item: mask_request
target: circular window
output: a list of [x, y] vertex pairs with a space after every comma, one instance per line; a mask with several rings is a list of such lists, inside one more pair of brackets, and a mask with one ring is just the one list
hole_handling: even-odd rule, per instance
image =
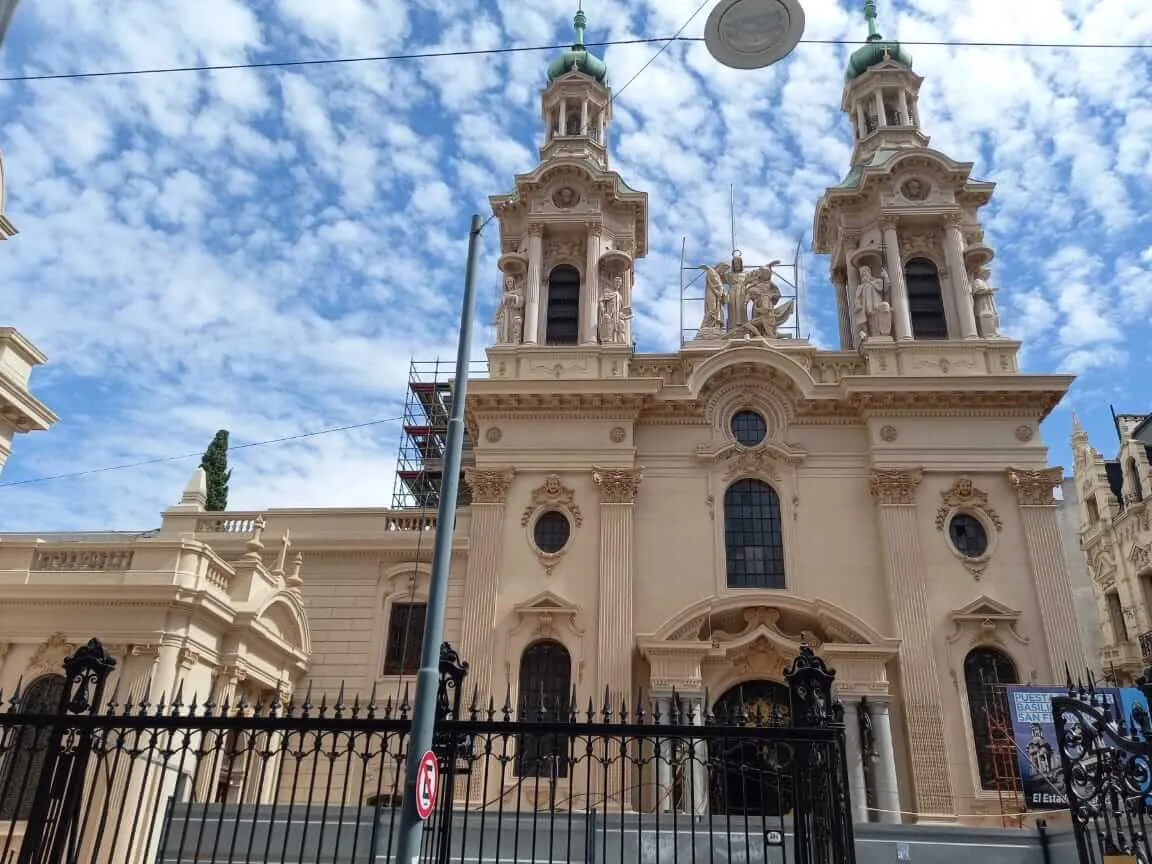
[[959, 513], [952, 518], [949, 524], [949, 536], [954, 547], [965, 558], [978, 558], [985, 554], [988, 548], [988, 535], [982, 522], [973, 516], [965, 513]]
[[737, 442], [746, 447], [752, 447], [761, 443], [767, 435], [766, 421], [759, 413], [749, 410], [742, 410], [732, 416], [730, 426], [732, 433]]
[[571, 527], [569, 521], [565, 515], [558, 511], [552, 510], [544, 513], [536, 520], [533, 530], [533, 538], [536, 545], [541, 551], [547, 554], [555, 554], [562, 550], [568, 543], [571, 533]]

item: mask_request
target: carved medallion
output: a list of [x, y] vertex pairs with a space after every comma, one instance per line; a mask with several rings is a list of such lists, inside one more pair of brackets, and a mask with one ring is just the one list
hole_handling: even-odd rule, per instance
[[579, 506], [574, 504], [574, 491], [563, 485], [559, 474], [552, 474], [547, 476], [544, 483], [532, 491], [532, 503], [527, 506], [522, 516], [521, 525], [527, 527], [534, 513], [541, 508], [547, 506], [558, 507], [567, 510], [576, 526], [580, 527], [582, 523], [582, 516]]
[[938, 530], [944, 530], [949, 513], [958, 508], [964, 507], [982, 512], [995, 526], [998, 531], [1002, 531], [1003, 526], [1001, 518], [989, 504], [989, 497], [987, 493], [973, 485], [972, 481], [967, 478], [959, 478], [949, 489], [941, 493], [942, 503], [937, 512], [936, 523]]
[[930, 190], [928, 185], [923, 181], [917, 178], [911, 178], [904, 183], [901, 188], [901, 193], [906, 200], [915, 201], [922, 201], [927, 198]]
[[625, 441], [627, 433], [623, 427], [617, 426], [610, 431], [610, 440], [615, 443], [622, 443]]
[[880, 431], [880, 436], [883, 441], [890, 443], [895, 442], [898, 437], [897, 429], [891, 425], [885, 425]]
[[580, 193], [574, 188], [565, 186], [560, 188], [555, 191], [552, 197], [553, 204], [559, 209], [570, 209], [576, 206], [580, 201]]
[[1020, 442], [1025, 443], [1030, 442], [1033, 438], [1035, 433], [1032, 427], [1027, 425], [1021, 425], [1015, 429], [1015, 436]]
[[502, 437], [502, 431], [499, 427], [493, 426], [488, 429], [486, 433], [486, 440], [490, 443], [496, 443], [500, 441]]

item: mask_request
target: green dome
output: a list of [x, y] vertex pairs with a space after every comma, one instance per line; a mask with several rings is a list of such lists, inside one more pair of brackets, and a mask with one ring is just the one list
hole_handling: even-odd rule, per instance
[[846, 81], [850, 81], [862, 74], [870, 68], [884, 61], [885, 57], [890, 57], [899, 64], [912, 68], [912, 56], [896, 41], [883, 39], [878, 31], [876, 21], [876, 8], [874, 0], [868, 0], [865, 4], [865, 16], [868, 22], [869, 34], [866, 43], [851, 54], [845, 76]]
[[578, 71], [591, 77], [601, 84], [605, 84], [607, 77], [607, 66], [602, 60], [587, 50], [584, 44], [584, 32], [586, 25], [586, 15], [579, 10], [574, 19], [574, 28], [576, 32], [576, 39], [571, 47], [552, 60], [547, 71], [549, 83], [572, 71]]

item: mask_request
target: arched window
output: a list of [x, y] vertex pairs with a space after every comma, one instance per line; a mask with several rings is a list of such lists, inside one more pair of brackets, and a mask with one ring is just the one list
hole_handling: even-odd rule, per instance
[[1128, 472], [1132, 486], [1132, 496], [1135, 501], [1141, 501], [1143, 498], [1142, 486], [1136, 461], [1133, 457], [1128, 460]]
[[[532, 644], [522, 654], [519, 673], [520, 719], [524, 722], [566, 722], [570, 713], [571, 658], [566, 648], [556, 641], [544, 640]], [[566, 777], [568, 772], [568, 738], [564, 734], [518, 735], [515, 769], [519, 777]]]
[[[965, 685], [969, 704], [970, 718], [982, 790], [996, 791], [998, 777], [1006, 783], [1015, 783], [1010, 773], [1018, 770], [1015, 750], [1010, 738], [1005, 742], [993, 741], [994, 735], [1003, 734], [993, 729], [1011, 729], [1007, 696], [1003, 686], [1019, 683], [1015, 663], [1005, 653], [994, 648], [978, 647], [969, 652], [964, 661]], [[996, 744], [1006, 744], [1004, 753], [998, 756], [995, 748]]]
[[[21, 821], [28, 820], [45, 765], [44, 761], [52, 727], [42, 722], [37, 725], [27, 725], [13, 729], [13, 737], [0, 773], [0, 821]], [[58, 712], [65, 687], [65, 678], [60, 675], [48, 675], [36, 679], [25, 689], [20, 702], [20, 714], [54, 715]]]
[[724, 495], [724, 519], [727, 585], [731, 588], [766, 588], [783, 589], [785, 585], [784, 552], [779, 498], [775, 489], [760, 480], [749, 478], [733, 482]]
[[913, 336], [917, 339], [948, 339], [948, 332], [944, 305], [938, 269], [933, 261], [922, 258], [912, 258], [905, 265], [905, 278]]
[[546, 331], [545, 342], [550, 345], [573, 345], [578, 343], [579, 324], [580, 273], [577, 269], [569, 265], [559, 265], [552, 270], [548, 282]]

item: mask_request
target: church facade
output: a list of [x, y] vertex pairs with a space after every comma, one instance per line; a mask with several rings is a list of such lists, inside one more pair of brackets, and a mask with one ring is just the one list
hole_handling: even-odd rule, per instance
[[[667, 715], [674, 698], [700, 715], [721, 705], [779, 703], [785, 667], [806, 641], [834, 668], [845, 711], [853, 808], [858, 821], [969, 821], [1000, 812], [989, 722], [995, 684], [1050, 682], [1085, 663], [1052, 494], [1062, 473], [1049, 465], [1038, 426], [1070, 387], [1070, 376], [1021, 374], [1018, 343], [1000, 334], [980, 213], [994, 186], [971, 178], [972, 166], [933, 149], [919, 121], [919, 78], [900, 46], [872, 32], [849, 66], [842, 104], [855, 144], [847, 176], [816, 203], [813, 246], [828, 258], [842, 341], [836, 350], [822, 350], [786, 330], [794, 309], [773, 267], [701, 261], [706, 297], [698, 333], [675, 353], [640, 353], [633, 348], [631, 301], [636, 263], [647, 254], [648, 199], [610, 168], [611, 101], [603, 63], [584, 47], [581, 12], [576, 43], [549, 66], [538, 164], [490, 201], [499, 228], [503, 289], [485, 377], [472, 381], [465, 411], [472, 444], [464, 479], [469, 495], [456, 514], [445, 637], [471, 665], [469, 687], [522, 706], [537, 698], [634, 700], [640, 691]], [[178, 686], [234, 703], [298, 690], [399, 693], [413, 681], [423, 625], [436, 514], [425, 509], [205, 512], [204, 475], [199, 470], [157, 530], [138, 535], [5, 535], [0, 546], [0, 688], [52, 674], [70, 648], [98, 635], [120, 661], [120, 675], [155, 699]], [[275, 791], [232, 778], [240, 796], [275, 797]], [[619, 807], [644, 807], [624, 794]]]

